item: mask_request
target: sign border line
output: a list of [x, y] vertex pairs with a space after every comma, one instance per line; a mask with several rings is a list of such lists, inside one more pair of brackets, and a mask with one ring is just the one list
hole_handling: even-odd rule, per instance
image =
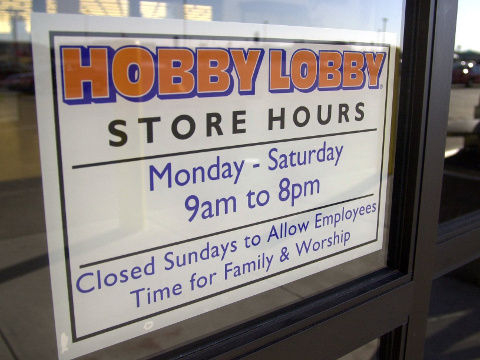
[[[55, 37], [64, 36], [104, 37], [129, 38], [171, 38], [179, 35], [171, 34], [131, 33], [125, 34], [88, 31], [62, 31], [52, 30], [48, 32], [50, 49], [50, 60], [52, 76], [52, 89], [55, 123], [55, 132], [59, 182], [60, 200], [63, 240], [65, 259], [66, 274], [72, 337], [73, 343], [98, 335], [102, 334], [133, 323], [162, 314], [167, 311], [159, 312], [96, 332], [87, 335], [77, 336], [76, 328], [72, 285], [70, 256], [68, 242], [68, 235], [64, 184], [63, 169], [63, 162], [61, 149], [60, 126], [58, 99], [57, 78], [56, 74]], [[262, 42], [286, 42], [308, 44], [350, 45], [384, 47], [390, 60], [390, 45], [385, 43], [362, 42], [350, 41], [318, 41], [312, 40], [300, 41], [300, 39], [272, 38], [261, 39]], [[376, 242], [378, 239], [379, 210], [377, 217], [377, 238], [349, 249], [299, 265], [291, 269], [286, 269], [281, 272], [240, 285], [238, 288], [293, 270], [360, 247]], [[182, 39], [234, 40], [239, 41], [253, 39], [248, 37], [234, 36], [190, 35], [180, 35]], [[217, 296], [227, 292], [235, 290], [235, 287], [191, 302], [168, 309], [168, 311], [172, 311], [180, 307], [188, 306], [192, 303], [202, 301], [214, 296]], [[383, 175], [380, 172], [379, 198], [380, 200]], [[388, 83], [389, 79], [387, 73], [387, 89], [385, 92], [385, 103], [388, 99]], [[385, 142], [385, 132], [386, 112], [383, 131], [383, 142]], [[383, 170], [384, 154], [382, 151], [381, 164]], [[285, 141], [293, 141], [298, 139], [288, 139]], [[390, 70], [390, 66], [388, 66], [388, 73]]]

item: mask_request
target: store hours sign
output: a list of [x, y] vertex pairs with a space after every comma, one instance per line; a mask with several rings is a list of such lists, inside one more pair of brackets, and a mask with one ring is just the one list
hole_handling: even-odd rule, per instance
[[382, 248], [394, 65], [394, 45], [375, 41], [378, 34], [349, 31], [338, 34], [333, 30], [217, 23], [204, 24], [176, 21], [150, 21], [134, 19], [104, 19], [100, 22], [77, 16], [45, 16], [34, 14], [33, 35], [38, 112], [52, 285], [60, 356], [69, 358], [154, 330], [268, 290]]

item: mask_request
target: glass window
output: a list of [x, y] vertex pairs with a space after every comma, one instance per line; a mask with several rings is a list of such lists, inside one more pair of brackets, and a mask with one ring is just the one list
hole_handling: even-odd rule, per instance
[[[395, 64], [400, 63], [403, 28], [403, 0], [384, 1], [378, 0], [362, 1], [358, 0], [338, 1], [327, 0], [277, 1], [192, 1], [64, 0], [0, 1], [0, 260], [0, 358], [10, 359], [53, 358], [57, 357], [57, 344], [51, 288], [58, 285], [50, 279], [49, 266], [55, 265], [48, 255], [44, 203], [49, 204], [51, 193], [43, 192], [37, 117], [46, 113], [46, 108], [37, 108], [36, 101], [45, 94], [34, 83], [30, 16], [32, 12], [80, 14], [86, 22], [102, 22], [103, 17], [133, 17], [155, 19], [160, 22], [164, 19], [184, 19], [202, 22], [232, 23], [232, 30], [238, 22], [251, 24], [255, 31], [251, 39], [266, 43], [278, 34], [272, 33], [272, 29], [279, 29], [286, 34], [293, 28], [271, 27], [276, 25], [299, 26], [309, 39], [316, 37], [319, 27], [344, 31], [344, 42], [353, 41], [355, 30], [373, 32], [376, 42], [383, 43], [387, 33], [392, 33], [397, 45]], [[151, 332], [148, 321], [139, 323], [137, 337], [103, 349], [101, 344], [95, 345], [98, 350], [91, 356], [104, 359], [133, 359], [165, 352], [287, 306], [385, 267], [388, 238], [388, 216], [393, 170], [389, 168], [385, 188], [387, 203], [381, 221], [385, 218], [383, 234], [377, 241], [383, 244], [381, 249], [299, 279], [268, 286], [269, 290], [231, 303], [206, 306], [201, 313]], [[394, 134], [396, 111], [394, 107], [385, 117], [385, 122], [390, 123]], [[139, 102], [129, 108], [141, 115], [145, 108]], [[68, 348], [69, 340], [59, 339], [60, 352]], [[393, 100], [398, 96], [398, 80], [391, 87]], [[459, 177], [462, 181], [473, 176], [470, 168]], [[348, 173], [344, 176], [347, 180], [366, 175]], [[133, 206], [128, 198], [118, 204], [119, 208], [126, 205]], [[142, 213], [137, 213], [134, 220], [145, 221]], [[399, 66], [390, 77], [399, 79]], [[89, 217], [90, 212], [76, 214], [82, 219]], [[301, 78], [306, 79], [305, 66], [302, 65]], [[295, 110], [286, 97], [285, 107]], [[297, 117], [297, 123], [306, 122], [306, 117]], [[141, 125], [154, 127], [153, 120]], [[297, 115], [308, 116], [302, 108]], [[133, 69], [131, 79], [140, 74]], [[178, 44], [178, 38], [171, 38], [172, 43]], [[462, 88], [458, 91], [470, 91], [475, 85], [467, 89]], [[369, 144], [358, 143], [360, 149]], [[267, 180], [259, 178], [258, 185]], [[188, 134], [179, 128], [180, 135]], [[327, 98], [324, 92], [318, 98]]]
[[478, 302], [480, 278], [480, 261], [477, 260], [433, 281], [430, 302], [429, 315], [427, 325], [427, 337], [425, 345], [425, 359], [457, 358], [473, 358], [478, 357], [478, 324], [480, 319]]
[[474, 35], [475, 31], [475, 12], [480, 9], [480, 4], [474, 1], [464, 0], [459, 0], [456, 34], [454, 62], [452, 72], [452, 83], [448, 124], [448, 132], [446, 140], [445, 162], [439, 222], [443, 222], [454, 219], [460, 216], [475, 212], [480, 209], [480, 143], [479, 139], [480, 133], [480, 47]]

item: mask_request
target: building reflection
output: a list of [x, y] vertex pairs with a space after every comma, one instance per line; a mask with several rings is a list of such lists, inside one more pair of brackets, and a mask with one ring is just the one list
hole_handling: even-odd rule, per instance
[[185, 4], [184, 2], [138, 1], [118, 0], [37, 0], [30, 1], [5, 0], [0, 0], [0, 169], [0, 182], [39, 177], [41, 176], [35, 102], [32, 51], [30, 35], [31, 31], [30, 15], [34, 10], [53, 14], [63, 12], [73, 13], [96, 16], [113, 16], [124, 17], [132, 15], [147, 18], [157, 19], [170, 18], [183, 18], [189, 20], [211, 21], [213, 16], [213, 7], [208, 5]]

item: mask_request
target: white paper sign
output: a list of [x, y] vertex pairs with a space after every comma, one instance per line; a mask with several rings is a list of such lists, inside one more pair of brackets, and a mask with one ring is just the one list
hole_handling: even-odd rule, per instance
[[155, 330], [282, 285], [382, 248], [394, 65], [394, 47], [391, 34], [380, 34], [388, 43], [378, 43], [378, 33], [257, 25], [135, 19], [104, 19], [75, 16], [34, 14], [32, 27], [38, 114], [52, 285], [60, 358], [71, 358]]

